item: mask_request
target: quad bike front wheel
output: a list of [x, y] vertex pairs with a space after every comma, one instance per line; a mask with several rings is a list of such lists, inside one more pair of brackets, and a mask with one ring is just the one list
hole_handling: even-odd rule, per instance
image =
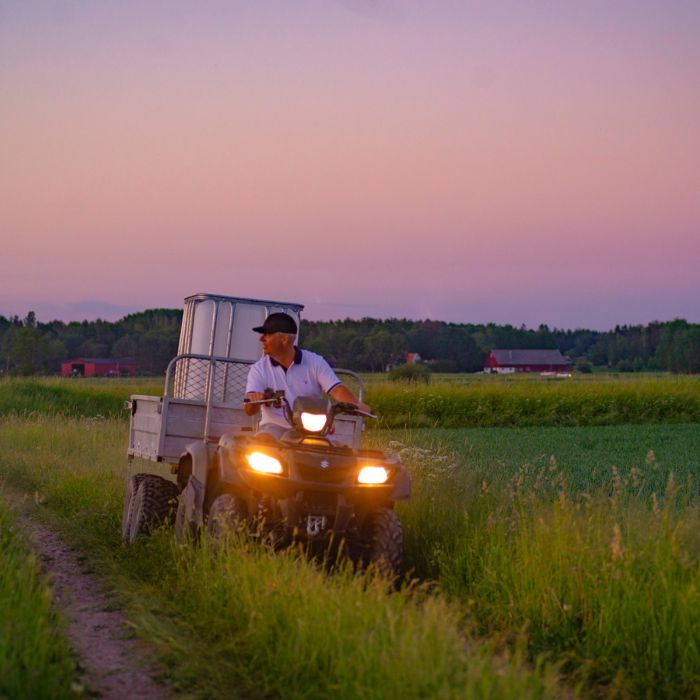
[[142, 477], [131, 500], [127, 521], [128, 528], [125, 540], [131, 544], [141, 534], [148, 534], [154, 529], [161, 525], [172, 521], [179, 492], [177, 485], [171, 481], [154, 474], [141, 474], [131, 478]]
[[210, 535], [214, 537], [223, 537], [237, 530], [245, 520], [247, 516], [247, 507], [244, 501], [229, 493], [224, 493], [217, 496], [213, 501], [209, 509], [207, 524], [207, 530]]
[[363, 537], [365, 548], [362, 563], [366, 566], [374, 566], [383, 574], [394, 578], [400, 575], [403, 562], [403, 536], [401, 523], [394, 510], [387, 508], [381, 508], [368, 516], [363, 529]]

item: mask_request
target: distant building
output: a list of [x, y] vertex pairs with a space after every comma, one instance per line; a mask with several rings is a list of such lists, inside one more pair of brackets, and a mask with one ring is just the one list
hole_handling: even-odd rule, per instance
[[137, 365], [136, 361], [131, 358], [77, 358], [61, 363], [61, 375], [65, 377], [71, 376], [90, 377], [99, 377], [134, 376], [136, 373]]
[[562, 355], [558, 349], [515, 349], [511, 350], [495, 349], [489, 353], [484, 364], [484, 372], [489, 373], [540, 372], [568, 373], [572, 371], [572, 365], [570, 359]]
[[406, 364], [415, 364], [422, 361], [421, 356], [416, 352], [410, 352], [405, 354], [405, 358]]

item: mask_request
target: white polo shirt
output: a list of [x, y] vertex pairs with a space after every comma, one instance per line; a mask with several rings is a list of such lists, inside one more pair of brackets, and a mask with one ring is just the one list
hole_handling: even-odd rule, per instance
[[[286, 369], [267, 354], [251, 366], [247, 379], [246, 392], [263, 392], [267, 388], [271, 388], [275, 391], [283, 390], [291, 408], [297, 396], [311, 396], [320, 397], [341, 383], [327, 361], [321, 356], [312, 352], [295, 348], [295, 356], [291, 365]], [[282, 408], [277, 409], [263, 404], [261, 408], [261, 424], [271, 423], [290, 428]]]

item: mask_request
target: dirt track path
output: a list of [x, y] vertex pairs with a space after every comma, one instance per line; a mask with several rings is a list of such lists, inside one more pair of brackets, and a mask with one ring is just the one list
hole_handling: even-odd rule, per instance
[[154, 679], [154, 669], [148, 667], [148, 653], [143, 642], [129, 638], [131, 631], [122, 613], [114, 607], [97, 576], [87, 570], [81, 555], [48, 527], [31, 517], [27, 496], [11, 489], [5, 484], [2, 491], [7, 501], [19, 508], [20, 515], [19, 522], [40, 558], [55, 594], [55, 604], [67, 621], [67, 635], [79, 662], [79, 680], [92, 695], [106, 700], [145, 699], [162, 700], [176, 697], [172, 690]]

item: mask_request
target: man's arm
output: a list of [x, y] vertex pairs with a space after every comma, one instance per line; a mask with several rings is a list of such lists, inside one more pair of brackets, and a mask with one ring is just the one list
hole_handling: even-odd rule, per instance
[[250, 405], [247, 401], [258, 401], [264, 399], [264, 394], [260, 390], [265, 384], [259, 360], [250, 367], [246, 383], [246, 392], [242, 408], [247, 416], [252, 416], [256, 414], [260, 411], [261, 404]]
[[358, 400], [355, 396], [343, 383], [338, 384], [330, 390], [329, 394], [335, 401], [346, 403], [351, 403], [357, 406], [361, 410], [367, 412], [371, 412], [370, 407], [366, 404], [358, 401]]

